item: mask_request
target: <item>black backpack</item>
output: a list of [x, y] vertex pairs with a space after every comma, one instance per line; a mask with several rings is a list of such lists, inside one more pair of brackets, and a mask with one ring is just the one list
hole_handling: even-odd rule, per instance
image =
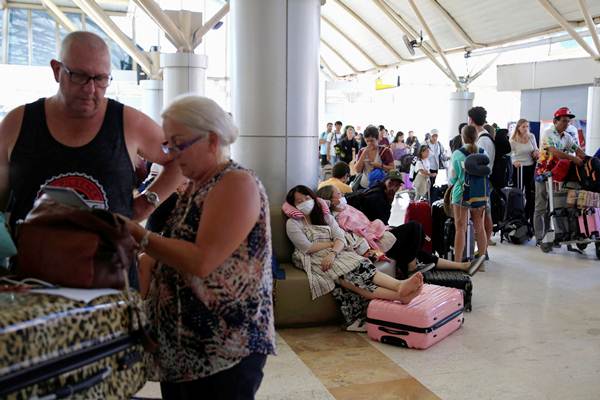
[[511, 149], [510, 142], [507, 134], [503, 132], [505, 130], [498, 130], [495, 140], [489, 133], [485, 133], [479, 136], [482, 137], [486, 137], [490, 139], [494, 145], [495, 151], [495, 156], [494, 163], [492, 167], [492, 173], [490, 176], [490, 183], [495, 188], [502, 188], [508, 185], [508, 179], [511, 175], [512, 169], [512, 165], [510, 157]]
[[580, 166], [575, 166], [575, 172], [577, 179], [581, 185], [582, 189], [594, 192], [600, 192], [600, 159], [595, 157], [586, 157], [582, 165]]

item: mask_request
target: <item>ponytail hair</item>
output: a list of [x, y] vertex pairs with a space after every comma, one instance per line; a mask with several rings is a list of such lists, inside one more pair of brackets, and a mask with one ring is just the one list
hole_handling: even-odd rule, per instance
[[478, 147], [476, 146], [477, 136], [477, 132], [474, 126], [468, 125], [462, 129], [461, 137], [466, 148], [469, 153], [478, 153]]

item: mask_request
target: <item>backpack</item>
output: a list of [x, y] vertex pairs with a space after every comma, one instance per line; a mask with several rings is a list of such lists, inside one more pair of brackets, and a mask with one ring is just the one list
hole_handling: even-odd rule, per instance
[[533, 230], [531, 226], [526, 221], [522, 220], [515, 220], [517, 221], [512, 221], [506, 224], [502, 229], [501, 235], [503, 239], [506, 238], [510, 242], [514, 244], [523, 244], [527, 242], [532, 238], [533, 234]]
[[368, 175], [368, 184], [369, 188], [371, 188], [375, 186], [386, 178], [387, 174], [386, 173], [383, 169], [379, 168], [374, 168]]
[[508, 179], [512, 173], [512, 165], [510, 155], [512, 150], [508, 136], [503, 130], [498, 130], [495, 140], [489, 133], [485, 133], [479, 136], [482, 137], [486, 137], [490, 139], [494, 145], [495, 155], [494, 163], [492, 167], [492, 173], [490, 176], [490, 182], [494, 188], [502, 188], [508, 185]]
[[595, 192], [600, 192], [600, 159], [595, 157], [586, 157], [582, 165], [580, 166], [576, 166], [575, 172], [578, 180], [584, 190]]
[[[463, 196], [462, 200], [472, 208], [478, 208], [486, 205], [488, 201], [490, 193], [490, 187], [489, 178], [486, 176], [482, 176], [474, 175], [465, 169], [464, 173]], [[465, 149], [461, 147], [460, 151], [468, 158], [476, 154], [471, 154]], [[479, 147], [478, 153], [483, 155], [484, 150]]]
[[402, 156], [399, 161], [400, 161], [400, 167], [399, 165], [398, 169], [400, 172], [409, 173], [411, 168], [411, 166], [413, 163], [414, 157], [412, 153], [409, 153]]

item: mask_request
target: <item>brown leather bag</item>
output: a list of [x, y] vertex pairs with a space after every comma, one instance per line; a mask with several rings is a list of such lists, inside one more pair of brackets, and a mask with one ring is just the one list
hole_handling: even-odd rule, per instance
[[17, 272], [19, 276], [37, 278], [61, 286], [83, 288], [106, 288], [123, 289], [128, 287], [127, 273], [134, 260], [137, 244], [126, 227], [125, 221], [109, 211], [94, 209], [82, 209], [56, 203], [44, 195], [36, 201], [33, 208], [24, 220], [17, 226]]

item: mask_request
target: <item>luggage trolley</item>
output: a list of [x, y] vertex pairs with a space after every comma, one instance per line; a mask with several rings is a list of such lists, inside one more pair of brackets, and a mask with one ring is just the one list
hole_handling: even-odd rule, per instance
[[559, 247], [563, 245], [567, 245], [567, 250], [581, 254], [584, 254], [584, 251], [590, 243], [594, 243], [596, 256], [600, 260], [600, 236], [596, 235], [586, 238], [581, 238], [562, 241], [556, 237], [556, 216], [555, 203], [558, 198], [565, 198], [568, 188], [564, 186], [563, 182], [554, 182], [551, 173], [548, 173], [545, 177], [547, 186], [549, 202], [550, 228], [546, 233], [540, 245], [541, 249], [544, 253], [550, 252], [555, 245]]

